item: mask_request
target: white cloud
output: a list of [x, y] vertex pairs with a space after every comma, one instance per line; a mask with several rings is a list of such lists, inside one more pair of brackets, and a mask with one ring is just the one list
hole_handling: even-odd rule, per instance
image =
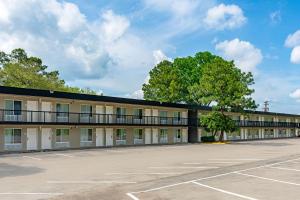
[[83, 26], [84, 26], [86, 22], [85, 17], [80, 11], [78, 7], [74, 4], [72, 3], [64, 2], [60, 3], [55, 0], [47, 0], [40, 4], [43, 13], [53, 15], [55, 16], [57, 21], [56, 22], [61, 31], [65, 32], [69, 32], [77, 30]]
[[204, 18], [204, 22], [208, 27], [209, 28], [218, 30], [231, 29], [239, 27], [246, 23], [247, 20], [243, 13], [243, 11], [239, 6], [235, 5], [229, 5], [219, 4], [219, 5], [209, 9], [206, 14], [206, 17]]
[[300, 64], [300, 45], [295, 47], [294, 47], [291, 53], [290, 60], [291, 62], [296, 64]]
[[50, 70], [59, 70], [63, 78], [71, 85], [76, 85], [82, 87], [89, 87], [96, 90], [103, 89], [105, 94], [109, 93], [121, 95], [136, 90], [144, 81], [143, 77], [146, 77], [149, 70], [154, 65], [153, 54], [153, 50], [159, 48], [152, 45], [155, 43], [139, 36], [137, 31], [130, 31], [130, 22], [128, 18], [117, 14], [111, 10], [103, 10], [97, 19], [90, 20], [80, 11], [79, 7], [75, 4], [64, 1], [52, 0], [25, 0], [21, 1], [15, 0], [1, 0], [0, 5], [0, 51], [10, 52], [13, 48], [24, 48], [31, 55], [41, 57], [44, 62], [48, 65]]
[[272, 24], [276, 24], [281, 22], [281, 14], [280, 10], [276, 10], [278, 11], [271, 12], [269, 16]]
[[176, 17], [181, 17], [189, 15], [195, 11], [195, 10], [198, 6], [200, 2], [201, 1], [191, 0], [149, 0], [145, 0], [145, 2], [146, 6], [161, 11], [169, 11], [173, 13]]
[[115, 15], [112, 10], [109, 10], [104, 13], [103, 13], [102, 17], [104, 20], [102, 27], [104, 34], [105, 38], [109, 41], [112, 41], [117, 39], [121, 37], [126, 31], [130, 25], [130, 23], [129, 21], [126, 17]]
[[148, 20], [152, 20], [153, 16], [155, 15], [157, 16], [155, 12], [159, 12], [159, 19], [160, 23], [153, 29], [151, 31], [160, 33], [159, 36], [161, 38], [167, 38], [167, 39], [180, 34], [184, 34], [193, 32], [204, 26], [202, 20], [204, 18], [206, 11], [210, 8], [215, 5], [215, 0], [143, 0], [145, 7], [143, 14], [150, 16]]
[[9, 18], [10, 18], [9, 14], [9, 10], [5, 4], [7, 2], [1, 1], [0, 2], [0, 21], [1, 23], [5, 23], [6, 24], [10, 22]]
[[300, 64], [300, 30], [297, 30], [295, 33], [291, 34], [289, 34], [285, 42], [285, 46], [291, 48], [293, 48], [290, 57], [290, 61], [295, 64]]
[[169, 58], [161, 51], [163, 50], [157, 50], [153, 51], [153, 53], [154, 61], [155, 65], [159, 64], [160, 62], [166, 60], [171, 61], [171, 58]]
[[291, 93], [289, 95], [290, 97], [296, 99], [300, 100], [300, 89], [297, 89], [295, 90]]
[[295, 33], [291, 34], [289, 34], [285, 42], [285, 46], [288, 47], [292, 48], [293, 47], [300, 45], [300, 30], [297, 30]]
[[[157, 50], [153, 51], [154, 62], [156, 66], [158, 64], [162, 61], [165, 60], [171, 61], [172, 59], [166, 56], [162, 51], [163, 50]], [[130, 94], [125, 95], [126, 97], [138, 99], [143, 99], [144, 95], [143, 90], [141, 89], [139, 89]], [[144, 79], [144, 84], [148, 84], [150, 79], [150, 75], [146, 75], [148, 76]]]
[[131, 94], [125, 95], [127, 98], [139, 99], [143, 99], [144, 98], [144, 94], [142, 90], [139, 90], [135, 91]]
[[249, 71], [253, 72], [258, 64], [260, 64], [263, 58], [261, 51], [254, 46], [249, 42], [240, 40], [236, 38], [230, 41], [226, 40], [217, 44], [216, 43], [215, 49], [220, 52], [222, 56], [229, 60], [234, 60], [235, 64], [243, 71], [249, 72]]

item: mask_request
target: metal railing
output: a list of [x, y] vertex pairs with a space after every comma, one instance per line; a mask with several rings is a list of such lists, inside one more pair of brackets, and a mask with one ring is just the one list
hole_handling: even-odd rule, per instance
[[235, 121], [237, 126], [242, 127], [269, 127], [288, 128], [298, 128], [300, 127], [300, 123], [290, 122], [283, 122], [265, 121], [252, 121], [242, 120], [240, 121]]
[[17, 110], [19, 111], [2, 109], [0, 111], [0, 123], [31, 123], [64, 124], [111, 124], [134, 125], [163, 125], [180, 126], [184, 126], [188, 125], [188, 118], [169, 117], [149, 116], [124, 115], [114, 114], [106, 114], [86, 113], [64, 112], [39, 111]]
[[[109, 124], [132, 125], [153, 125], [176, 126], [187, 126], [190, 119], [186, 118], [170, 117], [148, 116], [125, 115], [113, 114], [106, 114], [86, 113], [64, 112], [40, 111], [14, 110], [0, 109], [0, 123], [36, 123], [41, 124], [45, 123], [52, 124]], [[290, 128], [300, 128], [300, 123], [290, 122], [259, 121], [239, 120], [234, 121], [238, 127], [267, 127]], [[198, 126], [201, 127], [201, 123], [198, 118]]]
[[[235, 120], [236, 125], [239, 127], [269, 127], [286, 128], [300, 128], [300, 123], [290, 122], [283, 122], [265, 121], [257, 121], [239, 120]], [[201, 121], [199, 124], [200, 128], [201, 126]]]

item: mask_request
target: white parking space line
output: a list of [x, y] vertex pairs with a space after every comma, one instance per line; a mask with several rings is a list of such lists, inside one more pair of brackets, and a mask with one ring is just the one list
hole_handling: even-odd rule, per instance
[[58, 153], [54, 155], [60, 156], [69, 157], [69, 158], [73, 158], [74, 156], [66, 154], [65, 154]]
[[175, 166], [161, 166], [156, 167], [150, 167], [148, 168], [155, 169], [215, 169], [220, 167], [201, 166], [190, 166], [192, 167], [186, 166], [177, 166], [179, 167]]
[[128, 151], [116, 150], [106, 150], [106, 152], [117, 153], [124, 153]]
[[300, 162], [294, 161], [289, 162], [295, 164], [300, 164]]
[[272, 163], [272, 164], [257, 166], [259, 167], [254, 167], [241, 170], [234, 171], [226, 173], [214, 175], [214, 176], [205, 177], [188, 181], [175, 183], [176, 184], [171, 184], [159, 187], [153, 188], [146, 190], [137, 191], [133, 192], [125, 193], [134, 200], [138, 200], [139, 199], [132, 194], [134, 194], [145, 193], [159, 190], [167, 188], [176, 186], [193, 182], [204, 180], [211, 179], [224, 176], [230, 175], [234, 173], [239, 173], [256, 169], [268, 167], [284, 163], [300, 160], [300, 158], [295, 158], [297, 159], [292, 159], [284, 161]]
[[41, 161], [42, 159], [34, 157], [28, 156], [23, 156], [23, 158], [29, 158], [27, 159], [37, 160]]
[[139, 198], [138, 198], [131, 193], [127, 193], [125, 194], [131, 198], [131, 199], [135, 200], [139, 200]]
[[208, 160], [217, 161], [259, 161], [264, 159], [251, 158], [247, 158], [235, 159], [225, 159], [221, 158], [219, 159], [210, 159]]
[[183, 173], [174, 172], [158, 173], [149, 172], [145, 172], [129, 173], [123, 173], [119, 172], [121, 173], [107, 173], [104, 175], [178, 175]]
[[293, 171], [300, 172], [300, 170], [298, 169], [289, 168], [283, 167], [268, 167], [270, 168], [282, 170]]
[[182, 163], [185, 165], [194, 165], [209, 164], [238, 164], [242, 162], [233, 161], [229, 162], [231, 161], [209, 161], [211, 162], [206, 162], [198, 163], [194, 162], [196, 163]]
[[228, 191], [214, 187], [200, 183], [196, 182], [190, 182], [200, 186], [207, 188], [223, 193], [234, 196], [244, 199], [253, 200], [259, 200], [248, 196], [243, 195]]
[[138, 182], [124, 181], [47, 181], [47, 183], [52, 184], [134, 184]]
[[0, 195], [48, 195], [53, 196], [51, 195], [55, 196], [62, 195], [65, 193], [31, 193], [33, 192], [29, 193], [19, 193], [7, 192], [5, 193], [0, 193]]
[[247, 174], [238, 172], [235, 172], [235, 174], [237, 174], [250, 177], [257, 178], [259, 179], [271, 181], [281, 183], [292, 185], [300, 186], [300, 184], [291, 182], [283, 181], [275, 179], [268, 178], [254, 175]]

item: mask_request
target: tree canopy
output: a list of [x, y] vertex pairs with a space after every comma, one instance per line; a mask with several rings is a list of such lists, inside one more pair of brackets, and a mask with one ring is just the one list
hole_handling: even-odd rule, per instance
[[201, 120], [200, 121], [201, 125], [203, 125], [207, 131], [211, 132], [213, 136], [216, 136], [218, 132], [218, 131], [222, 130], [226, 132], [233, 132], [237, 130], [238, 130], [238, 128], [235, 123], [230, 117], [219, 112], [213, 111], [209, 113], [209, 114], [201, 116]]
[[208, 105], [212, 106], [213, 112], [201, 118], [201, 123], [205, 128], [210, 130], [214, 135], [220, 130], [220, 140], [223, 140], [223, 136], [224, 132], [237, 130], [234, 122], [225, 112], [235, 111], [242, 112], [246, 109], [254, 109], [257, 107], [250, 95], [255, 91], [249, 87], [254, 83], [253, 74], [243, 72], [236, 67], [233, 61], [227, 61], [220, 57], [207, 52], [200, 52], [192, 57], [177, 58], [172, 62], [168, 61], [164, 61], [155, 66], [150, 72], [150, 78], [149, 83], [143, 85], [144, 98], [148, 100], [164, 101], [177, 103], [182, 102], [192, 104]]
[[[237, 128], [233, 120], [228, 116], [226, 116], [226, 112], [236, 111], [242, 113], [247, 109], [251, 110], [256, 108], [257, 106], [251, 96], [254, 90], [248, 87], [255, 83], [252, 74], [243, 72], [235, 66], [233, 61], [227, 61], [219, 57], [212, 62], [204, 65], [202, 69], [202, 76], [197, 87], [193, 88], [195, 93], [199, 93], [203, 96], [200, 100], [203, 104], [208, 103], [214, 103], [212, 106], [213, 112], [201, 118], [201, 124], [209, 129], [213, 132], [220, 131], [220, 135], [219, 140], [223, 140], [224, 132], [232, 132]], [[213, 126], [215, 120], [218, 119], [219, 126]]]
[[164, 102], [171, 102], [175, 103], [182, 102], [193, 104], [202, 104], [203, 102], [199, 101], [202, 96], [200, 93], [194, 93], [194, 89], [200, 81], [202, 74], [202, 67], [206, 64], [212, 62], [217, 56], [213, 55], [208, 52], [198, 52], [195, 56], [191, 56], [180, 58], [176, 58], [173, 62], [167, 61], [163, 61], [154, 67], [150, 72], [150, 76], [149, 83], [144, 84], [142, 88], [144, 94], [144, 98], [148, 100], [152, 100]]
[[83, 89], [76, 87], [71, 87], [66, 85], [64, 80], [59, 77], [59, 71], [47, 71], [47, 66], [43, 64], [42, 59], [35, 57], [28, 57], [27, 53], [22, 49], [14, 49], [9, 55], [4, 52], [0, 52], [0, 85], [5, 86], [25, 88], [41, 89], [52, 90], [77, 93], [96, 94], [96, 92], [88, 88]]

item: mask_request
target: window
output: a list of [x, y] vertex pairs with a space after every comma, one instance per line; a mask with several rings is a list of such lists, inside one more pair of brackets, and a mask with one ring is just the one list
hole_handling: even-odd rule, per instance
[[57, 116], [60, 117], [67, 117], [68, 115], [69, 109], [69, 105], [67, 104], [57, 104], [56, 106]]
[[116, 136], [116, 145], [126, 145], [126, 130], [124, 129], [117, 129]]
[[272, 129], [266, 129], [265, 128], [264, 133], [265, 138], [270, 138], [274, 137], [274, 130]]
[[124, 129], [117, 129], [116, 141], [117, 140], [126, 140], [126, 130]]
[[81, 111], [80, 118], [80, 122], [90, 123], [92, 118], [92, 106], [90, 105], [81, 105], [80, 108], [80, 113]]
[[22, 102], [20, 101], [9, 100], [5, 100], [5, 108], [7, 111], [6, 110], [6, 115], [21, 115], [22, 106]]
[[92, 117], [92, 106], [90, 105], [81, 105], [81, 114], [82, 112], [81, 116], [86, 117]]
[[175, 129], [174, 137], [174, 141], [177, 142], [181, 142], [181, 130], [179, 129]]
[[69, 105], [67, 104], [57, 104], [56, 107], [57, 114], [56, 112], [57, 117], [57, 121], [60, 122], [66, 122], [68, 121], [69, 113]]
[[133, 111], [134, 119], [142, 119], [143, 114], [143, 110], [141, 109], [134, 109]]
[[5, 144], [21, 144], [21, 129], [11, 129], [9, 128], [4, 130], [5, 136]]
[[143, 129], [134, 129], [134, 139], [143, 139]]
[[174, 116], [175, 120], [180, 121], [181, 119], [181, 112], [174, 112]]
[[126, 113], [126, 109], [124, 108], [117, 107], [116, 113], [117, 117], [118, 118], [125, 118]]
[[144, 143], [143, 138], [143, 129], [134, 129], [134, 144], [143, 144]]
[[92, 129], [87, 128], [84, 128], [80, 129], [80, 141], [83, 142], [92, 142], [92, 136], [93, 132], [92, 134]]
[[168, 141], [168, 133], [167, 135], [168, 130], [166, 129], [160, 129], [160, 135], [159, 140], [160, 138], [160, 143], [167, 143]]
[[167, 122], [167, 111], [161, 111], [159, 112], [160, 122], [162, 124], [166, 124]]
[[69, 129], [57, 129], [56, 132], [56, 142], [59, 143], [64, 143], [68, 142], [69, 138]]

